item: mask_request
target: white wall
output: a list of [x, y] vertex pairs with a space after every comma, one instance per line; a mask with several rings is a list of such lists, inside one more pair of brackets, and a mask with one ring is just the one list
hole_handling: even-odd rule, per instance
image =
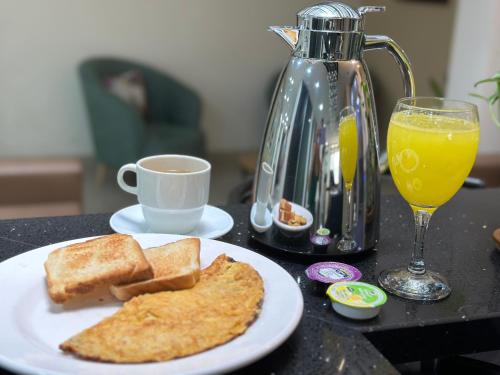
[[[495, 89], [494, 84], [485, 84], [473, 89], [474, 82], [490, 77], [496, 72], [500, 72], [500, 0], [480, 0], [476, 1], [464, 0], [459, 0], [449, 67], [449, 78], [447, 88], [447, 96], [474, 102], [478, 105], [481, 125], [481, 136], [479, 152], [487, 154], [500, 154], [500, 129], [495, 126], [490, 116], [487, 104], [483, 101], [470, 97], [469, 92], [476, 92], [488, 97]], [[497, 113], [499, 104], [497, 102]]]
[[[203, 126], [208, 136], [209, 149], [213, 151], [247, 150], [258, 148], [266, 114], [266, 89], [271, 77], [287, 60], [289, 51], [279, 39], [266, 30], [268, 25], [295, 24], [295, 11], [318, 1], [296, 0], [146, 0], [48, 0], [40, 1], [18, 0], [1, 0], [0, 5], [0, 157], [16, 156], [87, 155], [92, 154], [92, 142], [76, 70], [78, 63], [90, 55], [110, 55], [128, 57], [151, 64], [177, 77], [200, 93], [204, 102]], [[424, 1], [346, 0], [355, 6], [379, 4], [388, 6], [386, 14], [371, 14], [367, 16], [367, 32], [377, 34], [388, 34], [401, 44], [413, 62], [418, 95], [431, 95], [430, 77], [442, 82], [447, 72], [456, 0], [449, 0], [444, 4]], [[462, 33], [478, 35], [465, 49], [457, 38], [448, 75], [448, 96], [467, 96], [473, 82], [493, 72], [499, 64], [490, 59], [488, 68], [477, 69], [478, 64], [463, 63], [460, 71], [452, 65], [469, 54], [472, 49], [500, 46], [498, 24], [494, 26], [494, 17], [498, 17], [500, 2], [496, 0], [459, 0], [460, 6], [478, 7], [485, 15], [477, 21], [469, 22]], [[383, 52], [366, 53], [369, 66], [378, 76], [384, 87], [382, 114], [390, 113], [396, 99], [403, 94], [398, 70], [391, 57]], [[497, 129], [487, 131], [487, 116], [481, 113], [483, 137], [481, 147], [490, 150], [492, 145], [484, 146], [484, 140], [499, 133]], [[490, 50], [490, 55], [499, 58], [500, 52]], [[462, 17], [467, 17], [467, 11], [462, 10]], [[493, 26], [496, 33], [488, 31]], [[465, 74], [467, 81], [460, 79]]]
[[272, 74], [284, 64], [288, 55], [288, 49], [265, 28], [269, 25], [295, 22], [295, 12], [308, 4], [306, 0], [257, 0], [251, 1], [205, 0], [48, 0], [40, 1], [18, 0], [1, 0], [0, 5], [0, 157], [71, 155], [88, 155], [92, 153], [92, 142], [76, 69], [79, 62], [92, 55], [113, 55], [127, 57], [148, 63], [170, 73], [199, 92], [204, 100], [203, 126], [207, 132], [209, 147], [212, 151], [255, 149], [259, 143], [266, 113], [265, 90]]

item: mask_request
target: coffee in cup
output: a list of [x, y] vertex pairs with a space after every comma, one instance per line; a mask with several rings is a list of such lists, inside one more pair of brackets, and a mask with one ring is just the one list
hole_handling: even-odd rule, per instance
[[[164, 233], [184, 234], [194, 230], [200, 221], [205, 206], [208, 202], [211, 166], [209, 162], [200, 158], [183, 155], [158, 155], [144, 158], [135, 163], [126, 164], [119, 169], [117, 176], [118, 185], [125, 191], [136, 195], [141, 206], [146, 223], [153, 232]], [[137, 173], [137, 186], [128, 185], [123, 178], [126, 171]]]

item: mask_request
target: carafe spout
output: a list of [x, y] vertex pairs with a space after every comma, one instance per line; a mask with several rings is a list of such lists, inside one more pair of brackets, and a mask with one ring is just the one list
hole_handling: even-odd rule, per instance
[[291, 26], [271, 26], [267, 29], [274, 32], [278, 35], [289, 45], [292, 50], [296, 47], [298, 40], [298, 36], [299, 32], [298, 28]]

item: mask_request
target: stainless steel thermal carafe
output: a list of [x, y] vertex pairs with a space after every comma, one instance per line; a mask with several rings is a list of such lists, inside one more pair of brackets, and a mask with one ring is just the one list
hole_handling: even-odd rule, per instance
[[[315, 252], [314, 248], [321, 248], [321, 244], [315, 244], [316, 234], [330, 239], [327, 253], [334, 254], [358, 252], [375, 247], [379, 235], [380, 169], [386, 162], [385, 157], [380, 155], [375, 104], [369, 72], [363, 57], [366, 50], [385, 49], [394, 57], [401, 71], [406, 96], [414, 96], [414, 82], [409, 60], [401, 48], [389, 36], [365, 35], [363, 26], [365, 13], [385, 11], [384, 7], [362, 7], [356, 10], [342, 3], [328, 2], [309, 7], [298, 12], [298, 27], [269, 27], [288, 44], [292, 51], [290, 60], [283, 70], [276, 87], [260, 152], [255, 181], [254, 202], [250, 216], [255, 238], [271, 246], [299, 252]], [[281, 199], [288, 201], [293, 214], [309, 218], [304, 226], [287, 220], [286, 204]]]

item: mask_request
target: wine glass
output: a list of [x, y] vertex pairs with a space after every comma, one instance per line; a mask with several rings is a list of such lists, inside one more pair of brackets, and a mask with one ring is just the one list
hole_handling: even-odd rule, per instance
[[466, 102], [430, 97], [400, 98], [395, 107], [389, 125], [387, 145], [390, 170], [396, 186], [403, 198], [409, 203], [415, 217], [415, 235], [411, 260], [408, 267], [382, 271], [379, 277], [379, 284], [389, 292], [407, 299], [433, 301], [442, 299], [450, 295], [451, 289], [445, 278], [438, 273], [426, 270], [423, 253], [424, 249], [424, 239], [430, 219], [435, 210], [449, 200], [459, 190], [474, 164], [479, 141], [479, 120], [476, 106]]

